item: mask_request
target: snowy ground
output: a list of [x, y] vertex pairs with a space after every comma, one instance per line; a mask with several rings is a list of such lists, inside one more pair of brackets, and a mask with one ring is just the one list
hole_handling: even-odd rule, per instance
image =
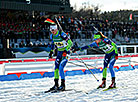
[[[128, 71], [122, 71], [116, 72], [116, 79], [117, 87], [119, 88], [115, 89], [106, 91], [103, 91], [103, 89], [96, 89], [97, 87], [101, 82], [97, 82], [91, 74], [84, 75], [68, 76], [66, 78], [66, 89], [71, 89], [73, 90], [61, 92], [57, 93], [43, 93], [43, 91], [47, 90], [51, 87], [53, 86], [53, 78], [46, 78], [38, 79], [24, 80], [12, 81], [8, 81], [0, 82], [0, 102], [138, 102], [138, 69], [134, 69], [136, 70]], [[108, 73], [107, 80], [107, 88], [109, 85], [111, 80], [110, 75], [110, 73]], [[100, 73], [96, 74], [95, 74], [98, 79], [101, 79], [102, 78], [102, 74]]]

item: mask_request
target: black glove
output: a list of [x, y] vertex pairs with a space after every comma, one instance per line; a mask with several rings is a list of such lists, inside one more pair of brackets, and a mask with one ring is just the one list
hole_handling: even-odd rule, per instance
[[53, 51], [50, 51], [49, 56], [49, 58], [52, 58], [53, 56]]

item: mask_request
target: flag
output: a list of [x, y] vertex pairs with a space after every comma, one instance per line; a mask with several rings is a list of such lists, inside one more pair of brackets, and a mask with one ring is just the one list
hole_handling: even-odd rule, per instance
[[132, 20], [132, 12], [129, 17], [129, 20]]
[[48, 18], [43, 22], [52, 23], [50, 24], [55, 24], [55, 22]]

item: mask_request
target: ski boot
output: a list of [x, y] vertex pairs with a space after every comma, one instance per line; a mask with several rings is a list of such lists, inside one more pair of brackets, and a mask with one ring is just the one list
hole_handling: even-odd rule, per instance
[[55, 83], [55, 84], [51, 89], [50, 87], [50, 91], [54, 90], [58, 90], [58, 85], [59, 87], [58, 83], [58, 79], [54, 79]]
[[102, 80], [102, 84], [98, 86], [97, 90], [98, 89], [101, 88], [105, 88], [106, 86], [106, 78], [103, 78]]
[[57, 89], [60, 91], [64, 91], [65, 89], [65, 80], [63, 79], [61, 79], [61, 86]]
[[115, 77], [112, 77], [112, 82], [110, 86], [108, 87], [111, 88], [116, 88]]

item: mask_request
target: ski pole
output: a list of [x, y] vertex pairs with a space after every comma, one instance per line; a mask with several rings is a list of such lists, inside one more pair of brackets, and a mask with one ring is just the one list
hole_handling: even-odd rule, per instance
[[58, 25], [62, 32], [64, 32], [61, 26], [56, 17], [55, 18], [56, 20]]
[[89, 68], [85, 62], [80, 58], [79, 57], [79, 55], [75, 52], [76, 53], [78, 57], [88, 70], [89, 70], [96, 80], [99, 81], [93, 73]]
[[[95, 69], [98, 69], [93, 66], [89, 64], [86, 65], [89, 66]], [[75, 61], [82, 62], [78, 60], [77, 60]], [[77, 64], [76, 64], [76, 65], [80, 66]], [[71, 63], [73, 63], [72, 61]], [[74, 62], [74, 64], [75, 64], [75, 63]], [[84, 66], [83, 65], [83, 67], [84, 67]]]
[[104, 53], [104, 52], [100, 50], [96, 50], [98, 49], [92, 47], [91, 49], [92, 49], [100, 53]]
[[94, 26], [92, 27], [98, 32], [99, 32], [97, 28]]
[[[88, 69], [95, 78], [98, 82], [99, 81], [95, 76], [91, 70], [90, 70], [85, 62], [81, 59], [82, 63], [86, 66], [87, 69], [88, 67]], [[63, 31], [63, 30], [56, 17], [55, 18], [61, 30]], [[78, 57], [80, 56], [76, 53], [78, 56]], [[96, 29], [95, 26], [94, 28]], [[97, 31], [98, 31], [98, 30], [97, 29]]]
[[77, 64], [72, 62], [67, 62], [77, 66], [81, 67], [85, 67], [85, 66]]
[[[85, 66], [77, 64], [72, 62], [67, 62], [77, 66], [84, 67], [85, 67]], [[87, 66], [89, 66], [95, 69], [98, 69], [93, 66], [88, 64], [87, 64]], [[82, 62], [78, 60], [77, 60], [75, 61]]]

